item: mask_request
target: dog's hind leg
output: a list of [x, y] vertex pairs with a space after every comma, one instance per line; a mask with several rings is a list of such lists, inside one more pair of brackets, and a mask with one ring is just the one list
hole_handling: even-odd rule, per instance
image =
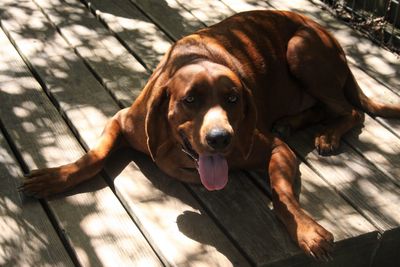
[[122, 110], [115, 115], [107, 124], [104, 129], [100, 139], [96, 146], [90, 150], [79, 159], [72, 163], [53, 168], [45, 168], [31, 171], [25, 178], [26, 178], [20, 187], [19, 190], [30, 196], [41, 198], [54, 194], [66, 191], [68, 189], [96, 175], [102, 168], [105, 160], [112, 150], [122, 145], [124, 141], [121, 135], [121, 129], [119, 117], [124, 110]]
[[283, 222], [292, 238], [300, 247], [305, 253], [318, 259], [328, 259], [333, 249], [333, 235], [310, 217], [300, 206], [297, 195], [295, 193], [295, 179], [299, 179], [298, 163], [296, 157], [287, 145], [278, 138], [274, 138], [271, 157], [268, 168], [272, 192], [272, 200], [275, 211], [279, 219]]
[[319, 153], [324, 155], [332, 153], [338, 149], [342, 135], [355, 126], [362, 124], [364, 118], [364, 114], [353, 106], [348, 100], [345, 94], [345, 85], [351, 73], [346, 61], [344, 53], [335, 38], [319, 26], [315, 24], [310, 27], [306, 26], [299, 29], [289, 42], [286, 56], [291, 74], [299, 81], [304, 89], [320, 103], [323, 105], [330, 119], [326, 121], [326, 126], [315, 138], [315, 145]]

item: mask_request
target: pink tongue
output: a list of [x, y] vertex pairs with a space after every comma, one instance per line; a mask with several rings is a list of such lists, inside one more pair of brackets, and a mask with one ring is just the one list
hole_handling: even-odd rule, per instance
[[200, 155], [198, 163], [199, 167], [199, 172], [202, 184], [210, 191], [215, 190], [219, 190], [224, 188], [228, 181], [228, 165], [226, 159], [221, 155]]

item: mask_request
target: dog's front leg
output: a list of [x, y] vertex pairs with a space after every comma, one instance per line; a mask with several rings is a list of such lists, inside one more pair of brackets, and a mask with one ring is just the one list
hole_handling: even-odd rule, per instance
[[292, 239], [297, 242], [300, 247], [307, 254], [318, 259], [328, 259], [333, 248], [333, 235], [316, 222], [301, 209], [298, 199], [294, 192], [294, 185], [295, 179], [299, 179], [298, 174], [298, 163], [295, 155], [286, 144], [279, 139], [275, 138], [273, 144], [271, 157], [268, 170], [271, 182], [273, 206], [276, 213], [279, 218], [285, 225]]
[[106, 158], [112, 150], [122, 143], [121, 127], [120, 120], [121, 114], [127, 110], [121, 110], [107, 123], [98, 143], [95, 147], [90, 150], [75, 162], [53, 168], [45, 168], [31, 171], [30, 173], [26, 175], [23, 183], [18, 189], [30, 196], [41, 198], [54, 194], [62, 192], [96, 175], [102, 168]]

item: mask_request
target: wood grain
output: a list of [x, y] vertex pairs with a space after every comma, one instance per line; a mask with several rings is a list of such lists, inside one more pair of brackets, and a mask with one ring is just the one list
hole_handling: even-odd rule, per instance
[[171, 0], [166, 0], [161, 2], [156, 0], [129, 0], [136, 5], [144, 12], [162, 29], [171, 36], [175, 38], [180, 38], [192, 33], [200, 28], [205, 26], [198, 20], [189, 12], [185, 9], [181, 7], [177, 1]]
[[137, 96], [145, 84], [149, 76], [147, 70], [137, 60], [104, 26], [84, 5], [76, 1], [52, 0], [35, 0], [35, 2], [45, 13], [53, 24], [60, 32], [65, 39], [98, 75], [101, 79], [102, 84], [108, 89], [121, 104], [127, 105], [133, 102], [133, 98], [125, 98], [128, 96], [127, 91], [132, 92]]
[[[189, 263], [193, 266], [224, 266], [237, 265], [246, 266], [247, 262], [215, 224], [206, 213], [202, 212], [200, 206], [180, 183], [171, 183], [170, 178], [166, 179], [166, 188], [162, 191], [156, 189], [149, 183], [148, 178], [137, 173], [137, 168], [127, 167], [125, 171], [136, 172], [134, 175], [113, 177], [113, 185], [118, 195], [124, 203], [131, 215], [139, 225], [166, 264], [185, 266]], [[86, 146], [93, 146], [97, 141], [101, 131], [108, 119], [119, 110], [118, 105], [111, 99], [106, 91], [91, 75], [79, 58], [70, 54], [68, 58], [64, 56], [54, 56], [47, 59], [45, 68], [36, 63], [40, 61], [34, 55], [27, 57], [48, 86], [49, 91], [59, 104], [63, 112], [79, 135]], [[196, 240], [200, 237], [187, 236], [180, 231], [176, 221], [180, 214], [189, 211], [202, 214], [202, 224], [198, 226], [205, 228], [198, 235], [203, 239], [210, 240], [211, 244], [205, 244]], [[54, 73], [60, 69], [69, 75], [61, 78]], [[168, 191], [176, 191], [178, 196], [169, 196]], [[109, 212], [115, 212], [115, 208], [109, 204]], [[120, 237], [113, 240], [117, 242], [126, 242]], [[134, 186], [120, 185], [122, 183], [129, 183]], [[154, 201], [160, 196], [163, 201]], [[80, 38], [77, 33], [73, 38]], [[101, 205], [94, 201], [93, 205]], [[51, 42], [47, 45], [55, 46]], [[117, 63], [118, 58], [112, 60]], [[133, 196], [140, 196], [139, 200]], [[109, 255], [104, 257], [110, 259]]]
[[110, 3], [106, 1], [96, 0], [82, 0], [86, 5], [90, 7], [93, 12], [102, 20], [106, 23], [107, 27], [136, 55], [145, 63], [147, 68], [151, 70], [155, 68], [163, 56], [167, 51], [171, 44], [171, 40], [139, 10], [128, 0], [117, 0]]
[[[82, 187], [69, 196], [55, 198], [48, 201], [48, 205], [56, 217], [60, 227], [67, 238], [71, 243], [82, 265], [105, 266], [118, 264], [123, 265], [132, 265], [144, 263], [149, 266], [161, 266], [160, 262], [144, 238], [111, 190], [102, 178], [98, 177], [91, 182]], [[15, 74], [20, 78], [1, 83], [0, 100], [2, 104], [0, 117], [15, 145], [29, 169], [54, 166], [67, 163], [78, 158], [84, 152], [58, 112], [46, 95], [36, 80], [32, 78], [30, 72], [26, 70]], [[19, 1], [20, 6], [14, 5], [7, 17], [3, 12], [2, 26], [11, 30], [11, 37], [19, 35], [19, 40], [23, 39], [24, 28], [20, 29], [12, 26], [23, 24], [25, 18], [31, 27], [35, 27], [38, 34], [36, 44], [41, 43], [43, 47], [58, 47], [51, 42], [44, 44], [40, 37], [45, 23], [38, 17], [41, 13], [35, 12], [30, 2]], [[74, 83], [65, 83], [65, 76], [59, 77], [56, 72], [51, 81], [54, 89], [59, 90]], [[21, 64], [20, 70], [24, 64], [12, 46], [2, 46], [13, 59], [15, 64]], [[29, 50], [21, 49], [25, 56], [40, 62], [42, 53], [36, 54]], [[60, 60], [54, 53], [41, 68], [56, 67], [47, 64], [52, 60]], [[54, 83], [57, 76], [63, 81], [63, 85]], [[13, 14], [18, 14], [18, 24], [13, 22]], [[33, 35], [35, 31], [30, 27], [29, 35]], [[7, 25], [6, 20], [12, 22]]]
[[[18, 192], [17, 189], [21, 182], [22, 172], [20, 167], [14, 157], [3, 135], [0, 132], [0, 230], [0, 266], [73, 266], [73, 263], [58, 236], [41, 205], [37, 200], [26, 198], [23, 194]], [[3, 44], [4, 33], [0, 32], [0, 43]]]

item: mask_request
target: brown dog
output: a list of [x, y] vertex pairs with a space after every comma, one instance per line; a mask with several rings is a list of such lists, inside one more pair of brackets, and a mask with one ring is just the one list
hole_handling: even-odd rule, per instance
[[333, 36], [316, 23], [306, 17], [290, 12], [268, 11], [254, 11], [237, 14], [211, 27], [203, 29], [176, 42], [165, 56], [132, 106], [117, 113], [106, 126], [99, 144], [76, 162], [56, 168], [51, 168], [32, 171], [21, 187], [24, 192], [39, 198], [63, 191], [93, 176], [101, 170], [105, 159], [113, 149], [124, 144], [149, 155], [165, 173], [187, 182], [201, 183], [209, 190], [223, 189], [228, 180], [228, 169], [260, 169], [269, 171], [274, 208], [278, 216], [286, 226], [291, 236], [307, 254], [323, 259], [332, 250], [333, 236], [311, 218], [301, 209], [293, 188], [298, 166], [295, 156], [288, 146], [272, 133], [272, 126], [279, 131], [289, 128], [296, 128], [325, 119], [327, 123], [325, 129], [315, 137], [315, 146], [321, 154], [328, 154], [338, 148], [341, 136], [351, 128], [364, 122], [362, 110], [377, 115], [400, 118], [400, 107], [380, 104], [370, 100], [360, 90], [347, 64], [343, 51]]

